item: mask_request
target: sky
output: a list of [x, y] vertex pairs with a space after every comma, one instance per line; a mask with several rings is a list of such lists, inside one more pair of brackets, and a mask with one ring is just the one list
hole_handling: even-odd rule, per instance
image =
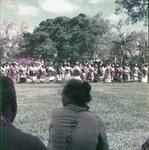
[[[38, 26], [41, 21], [51, 18], [54, 18], [58, 16], [63, 16], [72, 17], [76, 16], [80, 13], [84, 13], [89, 16], [93, 16], [100, 12], [102, 12], [103, 16], [108, 19], [110, 19], [113, 24], [115, 24], [122, 18], [126, 18], [126, 15], [123, 14], [117, 15], [114, 14], [115, 10], [115, 5], [114, 0], [0, 0], [0, 22], [6, 21], [11, 22], [18, 24], [24, 23], [28, 26], [30, 31], [31, 31], [36, 27]], [[125, 26], [125, 30], [127, 31], [136, 30], [142, 30], [143, 28], [142, 24], [136, 24], [132, 26]]]

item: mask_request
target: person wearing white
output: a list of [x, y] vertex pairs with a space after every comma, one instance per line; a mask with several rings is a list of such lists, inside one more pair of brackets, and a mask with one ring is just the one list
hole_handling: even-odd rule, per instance
[[75, 79], [81, 80], [81, 76], [80, 78], [81, 74], [81, 70], [77, 62], [76, 65], [72, 70], [72, 78]]
[[111, 83], [112, 82], [112, 78], [111, 74], [112, 72], [111, 63], [108, 63], [107, 68], [106, 66], [105, 77], [105, 83]]
[[70, 64], [67, 64], [65, 68], [65, 73], [64, 71], [65, 75], [65, 81], [67, 81], [71, 79], [71, 75], [72, 67], [71, 69]]
[[148, 81], [148, 64], [145, 64], [142, 69], [142, 81], [143, 83], [147, 83]]
[[138, 81], [139, 77], [139, 75], [140, 71], [137, 64], [136, 63], [133, 69], [133, 81], [136, 81], [134, 82]]

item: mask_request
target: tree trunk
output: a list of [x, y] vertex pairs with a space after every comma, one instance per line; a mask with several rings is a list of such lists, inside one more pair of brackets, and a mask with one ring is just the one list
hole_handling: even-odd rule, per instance
[[114, 58], [114, 62], [116, 65], [117, 61], [117, 58], [115, 54]]

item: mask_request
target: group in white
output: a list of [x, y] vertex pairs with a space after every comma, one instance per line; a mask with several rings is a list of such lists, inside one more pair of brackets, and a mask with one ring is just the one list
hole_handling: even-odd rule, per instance
[[67, 81], [73, 78], [87, 81], [92, 82], [103, 82], [107, 83], [116, 82], [140, 82], [147, 83], [149, 74], [148, 68], [148, 64], [146, 63], [141, 66], [139, 66], [135, 64], [131, 66], [127, 63], [122, 66], [118, 64], [107, 63], [107, 64], [101, 62], [99, 63], [81, 63], [77, 62], [73, 65], [69, 63], [65, 63], [57, 65], [52, 65], [46, 66], [41, 63], [42, 64], [31, 64], [27, 65], [23, 64], [18, 64], [14, 62], [12, 64], [8, 63], [4, 64], [0, 67], [0, 71], [4, 76], [8, 76], [12, 78], [14, 82], [23, 83], [29, 82], [34, 83], [42, 82], [43, 83], [60, 83], [64, 81]]

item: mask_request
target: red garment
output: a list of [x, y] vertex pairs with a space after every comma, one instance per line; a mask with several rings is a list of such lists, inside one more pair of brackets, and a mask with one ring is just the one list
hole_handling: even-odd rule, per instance
[[17, 71], [16, 67], [12, 66], [11, 69], [11, 78], [14, 84], [16, 84], [17, 75]]
[[120, 80], [121, 75], [121, 71], [120, 68], [116, 68], [115, 70], [115, 74], [114, 77], [116, 80]]

